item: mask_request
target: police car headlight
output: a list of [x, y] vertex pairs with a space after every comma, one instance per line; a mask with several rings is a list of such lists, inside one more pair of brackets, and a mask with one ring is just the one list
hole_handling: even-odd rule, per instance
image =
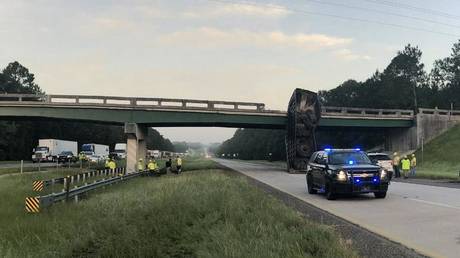
[[387, 173], [385, 169], [381, 169], [380, 174], [380, 179], [385, 179], [387, 177]]
[[340, 181], [346, 181], [347, 179], [347, 173], [344, 171], [342, 170], [338, 172], [337, 176], [337, 180]]

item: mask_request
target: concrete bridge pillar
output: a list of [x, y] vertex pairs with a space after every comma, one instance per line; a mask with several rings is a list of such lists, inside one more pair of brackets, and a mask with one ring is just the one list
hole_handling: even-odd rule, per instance
[[141, 158], [145, 161], [146, 156], [147, 152], [146, 142], [147, 132], [147, 127], [134, 123], [125, 123], [125, 130], [124, 130], [127, 135], [127, 142], [126, 171], [129, 173], [133, 172], [137, 170], [137, 161]]

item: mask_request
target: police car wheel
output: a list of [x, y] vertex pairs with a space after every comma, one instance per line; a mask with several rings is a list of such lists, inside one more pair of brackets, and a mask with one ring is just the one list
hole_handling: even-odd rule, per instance
[[375, 199], [376, 198], [380, 198], [382, 199], [386, 197], [386, 193], [388, 192], [385, 191], [383, 192], [374, 192]]
[[334, 200], [336, 199], [336, 195], [332, 190], [331, 192], [330, 188], [328, 184], [326, 187], [326, 196], [327, 200]]
[[313, 188], [312, 181], [312, 176], [307, 176], [307, 183], [306, 181], [307, 186], [307, 190], [309, 194], [316, 194], [317, 192], [317, 190]]

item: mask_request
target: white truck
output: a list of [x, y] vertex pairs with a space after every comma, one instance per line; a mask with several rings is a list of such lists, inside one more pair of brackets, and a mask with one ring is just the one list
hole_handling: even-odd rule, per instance
[[161, 154], [160, 150], [147, 150], [147, 156], [150, 158], [159, 159], [161, 158]]
[[42, 161], [40, 162], [47, 161], [56, 161], [60, 153], [64, 152], [72, 152], [73, 156], [78, 154], [78, 143], [73, 141], [60, 140], [56, 139], [40, 139], [37, 147], [33, 149], [32, 161], [34, 162]]
[[109, 156], [109, 146], [107, 145], [98, 144], [92, 143], [88, 143], [90, 144], [83, 144], [81, 150], [86, 156], [88, 160], [94, 162], [98, 162], [108, 158]]
[[127, 146], [126, 143], [116, 143], [114, 149], [114, 153], [117, 157], [121, 159], [125, 159], [126, 157], [127, 150], [126, 149]]

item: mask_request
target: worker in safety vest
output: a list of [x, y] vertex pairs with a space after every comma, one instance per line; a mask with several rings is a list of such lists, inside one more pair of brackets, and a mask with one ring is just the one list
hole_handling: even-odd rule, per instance
[[79, 160], [82, 161], [86, 160], [86, 155], [82, 152], [80, 152], [79, 155]]
[[105, 169], [109, 169], [110, 168], [110, 164], [109, 164], [111, 160], [111, 158], [110, 160], [109, 158], [105, 160]]
[[182, 165], [182, 160], [178, 155], [176, 159], [176, 163], [177, 173], [179, 174], [181, 173]]
[[401, 176], [400, 173], [400, 158], [397, 152], [394, 152], [393, 157], [393, 167], [395, 175], [395, 178], [399, 178]]
[[416, 170], [417, 162], [415, 154], [412, 154], [412, 156], [410, 166], [410, 176], [415, 176], [416, 174]]
[[145, 166], [142, 158], [140, 158], [137, 165], [138, 171], [139, 172], [143, 172], [145, 170]]
[[112, 159], [110, 159], [108, 163], [108, 168], [112, 170], [116, 169], [116, 164], [114, 160]]
[[153, 176], [155, 175], [159, 175], [158, 170], [158, 166], [155, 160], [149, 160], [149, 162], [147, 166], [149, 173], [149, 175]]
[[408, 157], [406, 155], [401, 161], [401, 165], [403, 172], [404, 179], [407, 179], [408, 178], [409, 170], [410, 172], [410, 167], [411, 163]]

